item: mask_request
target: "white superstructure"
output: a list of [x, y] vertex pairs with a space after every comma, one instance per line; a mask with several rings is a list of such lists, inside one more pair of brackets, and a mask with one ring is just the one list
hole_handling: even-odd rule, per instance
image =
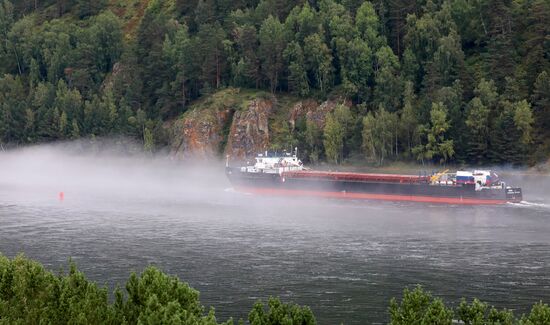
[[297, 157], [297, 150], [293, 154], [289, 153], [277, 154], [267, 152], [267, 151], [263, 154], [258, 154], [255, 158], [255, 165], [249, 166], [241, 167], [241, 172], [256, 173], [263, 173], [282, 174], [283, 172], [304, 170], [305, 168], [302, 162]]

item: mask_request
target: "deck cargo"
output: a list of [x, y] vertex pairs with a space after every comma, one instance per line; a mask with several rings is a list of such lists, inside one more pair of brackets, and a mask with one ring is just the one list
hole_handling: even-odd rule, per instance
[[316, 171], [306, 168], [295, 154], [286, 153], [281, 155], [266, 152], [257, 156], [254, 164], [240, 167], [230, 167], [228, 162], [226, 169], [226, 174], [231, 183], [237, 190], [259, 194], [324, 197], [352, 199], [361, 199], [426, 202], [435, 203], [478, 205], [497, 204], [522, 201], [522, 188], [508, 186], [497, 174], [489, 170], [459, 171], [452, 173], [447, 171], [428, 174], [410, 175], [372, 173], [359, 173], [324, 171]]

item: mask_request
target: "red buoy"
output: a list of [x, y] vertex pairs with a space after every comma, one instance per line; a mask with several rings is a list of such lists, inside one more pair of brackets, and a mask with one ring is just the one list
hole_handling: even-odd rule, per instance
[[59, 200], [62, 201], [64, 200], [64, 192], [59, 192], [59, 196], [58, 194], [59, 198]]

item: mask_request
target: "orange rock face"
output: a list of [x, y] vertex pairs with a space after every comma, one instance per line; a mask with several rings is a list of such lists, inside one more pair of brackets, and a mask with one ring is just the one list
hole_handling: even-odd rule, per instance
[[[275, 145], [273, 132], [270, 128], [270, 119], [278, 114], [283, 114], [291, 132], [295, 129], [297, 120], [304, 118], [315, 123], [318, 128], [322, 130], [325, 123], [326, 115], [336, 107], [337, 101], [326, 101], [320, 104], [313, 100], [303, 100], [296, 102], [290, 107], [277, 107], [277, 99], [273, 96], [240, 96], [238, 90], [232, 89], [214, 94], [213, 100], [206, 98], [204, 102], [189, 111], [182, 117], [170, 123], [169, 127], [171, 131], [172, 153], [178, 159], [209, 159], [221, 157], [222, 152], [230, 156], [231, 160], [243, 160], [251, 158]], [[282, 108], [284, 111], [275, 111]]]
[[[326, 117], [326, 115], [334, 110], [338, 102], [329, 100], [322, 103], [320, 105], [316, 102], [312, 100], [305, 100], [299, 102], [294, 105], [290, 112], [289, 119], [289, 123], [292, 130], [294, 129], [296, 122], [299, 118], [305, 117], [308, 121], [314, 122], [317, 127], [322, 130], [324, 128]], [[347, 102], [346, 105], [350, 105]]]
[[309, 112], [314, 111], [318, 106], [317, 102], [313, 100], [304, 100], [298, 102], [294, 105], [290, 111], [289, 119], [289, 123], [292, 131], [293, 130], [294, 130], [296, 125], [296, 121], [302, 117], [306, 116]]
[[175, 121], [171, 131], [177, 135], [172, 137], [172, 153], [178, 158], [186, 159], [191, 158], [206, 159], [218, 156], [223, 138], [222, 130], [224, 126], [232, 116], [230, 109], [226, 109], [217, 111], [206, 110], [194, 110], [181, 119]]
[[270, 141], [269, 132], [269, 118], [274, 108], [274, 101], [266, 99], [257, 99], [251, 100], [245, 109], [235, 112], [228, 139], [228, 141], [225, 152], [233, 159], [241, 159], [249, 157], [253, 157], [259, 152], [261, 152], [269, 148]]

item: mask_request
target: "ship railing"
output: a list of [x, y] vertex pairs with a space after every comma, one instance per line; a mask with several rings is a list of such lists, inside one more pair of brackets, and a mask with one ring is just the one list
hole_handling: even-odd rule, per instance
[[438, 181], [434, 182], [431, 182], [430, 185], [435, 186], [456, 186], [460, 185], [458, 184], [454, 181]]
[[296, 171], [300, 171], [305, 169], [301, 166], [281, 166], [277, 168], [277, 169], [280, 175], [281, 174]]
[[310, 171], [299, 170], [297, 171], [292, 171], [286, 172], [288, 176], [295, 178], [302, 178], [306, 179], [311, 178], [321, 178], [336, 181], [350, 181], [363, 182], [367, 181], [372, 182], [397, 183], [408, 183], [412, 184], [425, 183], [429, 181], [429, 177], [409, 175], [381, 174], [360, 174], [356, 173], [334, 172]]

